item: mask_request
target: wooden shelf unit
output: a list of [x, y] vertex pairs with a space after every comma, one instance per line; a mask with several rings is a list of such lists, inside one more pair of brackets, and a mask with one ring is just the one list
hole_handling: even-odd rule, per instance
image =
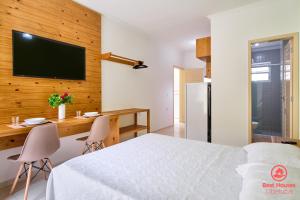
[[131, 108], [129, 109], [125, 109], [119, 110], [109, 111], [101, 112], [102, 115], [124, 115], [133, 114], [141, 112], [150, 112], [150, 110], [149, 109], [135, 108]]
[[[129, 134], [134, 133], [135, 138], [136, 137], [138, 136], [138, 132], [146, 129], [148, 134], [150, 131], [150, 110], [148, 109], [134, 108], [130, 108], [132, 109], [127, 109], [119, 110], [104, 112], [101, 114], [108, 115], [116, 115], [120, 116], [125, 115], [134, 114], [134, 124], [128, 126], [122, 127], [120, 127], [119, 134]], [[146, 126], [142, 125], [138, 125], [138, 113], [142, 113], [140, 112], [146, 112], [147, 114], [147, 124]]]
[[128, 125], [130, 126], [122, 127], [120, 129], [120, 134], [124, 134], [129, 133], [127, 134], [131, 133], [135, 133], [139, 131], [146, 130], [147, 128], [147, 126], [141, 125]]

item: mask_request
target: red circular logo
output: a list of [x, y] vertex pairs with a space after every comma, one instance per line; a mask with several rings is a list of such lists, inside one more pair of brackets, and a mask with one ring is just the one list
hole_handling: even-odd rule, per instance
[[275, 165], [271, 170], [271, 175], [274, 181], [280, 182], [286, 179], [286, 178], [288, 174], [286, 167], [284, 165], [278, 164], [279, 165]]

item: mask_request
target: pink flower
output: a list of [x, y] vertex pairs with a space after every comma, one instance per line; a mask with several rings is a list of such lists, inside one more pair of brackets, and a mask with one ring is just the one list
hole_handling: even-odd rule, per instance
[[63, 100], [64, 100], [66, 96], [67, 97], [69, 94], [67, 92], [63, 92], [65, 93], [59, 97]]

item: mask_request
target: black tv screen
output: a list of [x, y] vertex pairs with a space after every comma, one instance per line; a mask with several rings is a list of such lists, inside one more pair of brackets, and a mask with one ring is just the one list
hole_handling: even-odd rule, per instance
[[26, 76], [31, 77], [52, 78], [63, 79], [78, 80], [85, 80], [85, 48], [78, 46], [66, 43], [45, 38], [31, 34], [17, 31], [13, 30], [13, 76]]

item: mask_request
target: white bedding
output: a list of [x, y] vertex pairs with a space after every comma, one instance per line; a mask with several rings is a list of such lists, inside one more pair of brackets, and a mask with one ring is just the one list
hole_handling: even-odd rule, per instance
[[110, 199], [148, 199], [161, 200], [170, 199], [174, 200], [179, 199], [220, 200], [224, 199], [229, 200], [233, 200], [238, 199], [242, 184], [242, 179], [235, 170], [238, 165], [246, 162], [246, 152], [240, 148], [224, 146], [154, 134], [148, 134], [87, 155], [75, 158], [53, 169], [48, 181], [47, 188], [47, 200], [79, 199], [90, 200], [99, 199], [103, 200]]

